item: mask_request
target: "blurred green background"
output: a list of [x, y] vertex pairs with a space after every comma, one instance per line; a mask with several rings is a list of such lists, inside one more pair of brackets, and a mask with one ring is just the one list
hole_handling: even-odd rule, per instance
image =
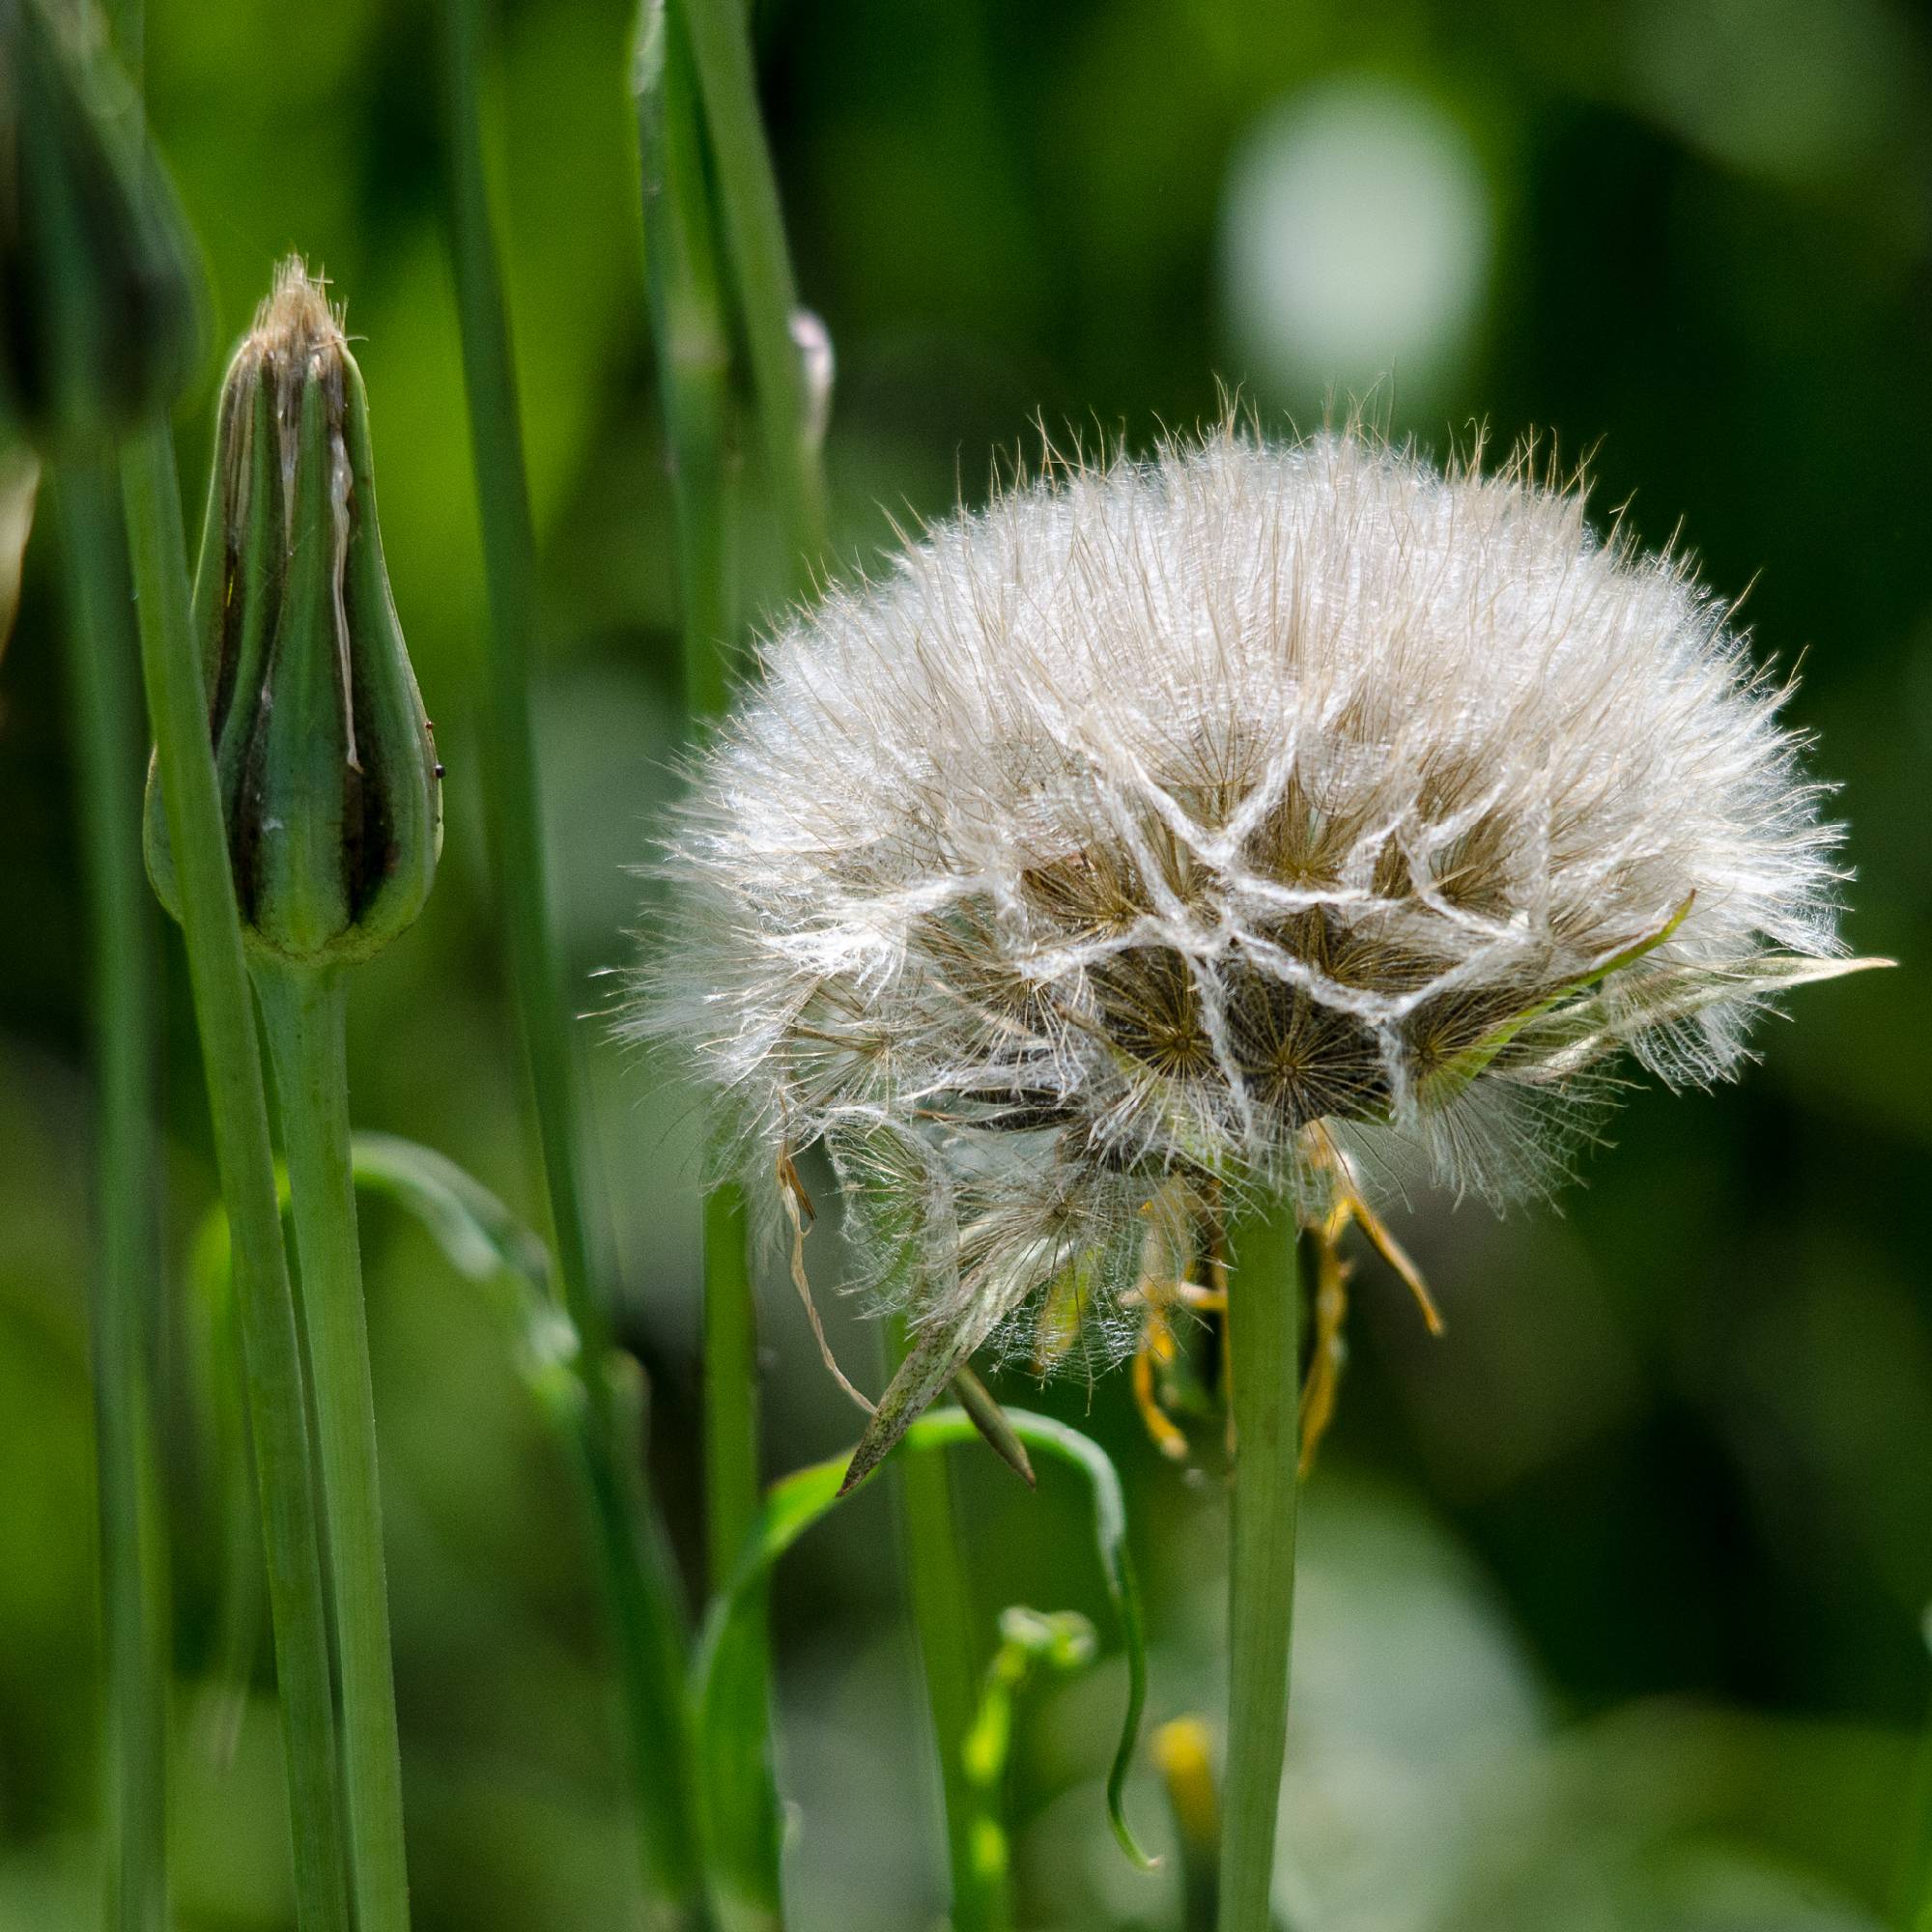
[[[1310, 1487], [1281, 1895], [1297, 1928], [1856, 1928], [1884, 1911], [1932, 1678], [1919, 1623], [1932, 1588], [1932, 1305], [1924, 1231], [1932, 1083], [1919, 973], [1932, 952], [1932, 35], [1895, 0], [1634, 0], [1581, 7], [1380, 0], [770, 0], [757, 13], [765, 94], [804, 297], [827, 321], [839, 367], [829, 450], [840, 558], [866, 560], [902, 512], [941, 513], [1046, 425], [1133, 444], [1216, 413], [1224, 383], [1284, 428], [1370, 387], [1382, 419], [1435, 448], [1540, 431], [1649, 542], [1681, 534], [1803, 689], [1792, 707], [1851, 827], [1851, 941], [1906, 965], [1799, 997], [1743, 1085], [1707, 1097], [1637, 1094], [1559, 1205], [1509, 1218], [1422, 1196], [1392, 1217], [1435, 1285], [1450, 1333], [1431, 1343], [1398, 1283], [1365, 1259], [1340, 1418]], [[298, 246], [335, 280], [367, 379], [393, 588], [450, 773], [443, 878], [420, 925], [355, 982], [351, 1067], [358, 1121], [432, 1142], [529, 1211], [531, 1163], [482, 841], [474, 720], [482, 588], [440, 194], [428, 14], [400, 0], [151, 0], [152, 116], [208, 253], [223, 337], [242, 327], [278, 253]], [[502, 19], [493, 134], [545, 577], [542, 727], [557, 907], [578, 1002], [622, 1327], [652, 1376], [657, 1481], [684, 1554], [696, 1569], [696, 1125], [688, 1103], [609, 1040], [610, 980], [653, 907], [639, 882], [680, 733], [670, 503], [649, 356], [625, 66], [631, 19], [617, 0], [520, 0]], [[365, 1221], [414, 1888], [420, 1932], [622, 1928], [633, 1909], [616, 1741], [576, 1492], [487, 1308], [409, 1224], [372, 1208]], [[0, 1932], [92, 1925], [99, 1679], [86, 1335], [84, 952], [51, 538], [44, 516], [0, 682]], [[881, 1492], [816, 1531], [780, 1575], [781, 1750], [798, 1932], [905, 1932], [942, 1910], [935, 1792]], [[184, 1256], [213, 1187], [184, 971], [169, 952], [165, 1084], [178, 1735], [174, 1825], [185, 1932], [288, 1924], [278, 1742], [263, 1660], [234, 1737], [220, 1733], [221, 1521], [196, 1406]], [[1178, 1925], [1176, 1873], [1135, 1874], [1107, 1838], [1098, 1789], [1124, 1680], [1074, 1485], [1049, 1473], [1036, 1498], [980, 1454], [959, 1462], [980, 1618], [1012, 1602], [1087, 1610], [1105, 1639], [1092, 1673], [1026, 1703], [1011, 1798], [1026, 1926]], [[1153, 1455], [1120, 1377], [1006, 1394], [1089, 1427], [1122, 1461], [1152, 1618], [1152, 1717], [1218, 1709], [1220, 1493]], [[854, 1430], [777, 1272], [763, 1325], [770, 1472], [832, 1453]], [[748, 608], [767, 611], [780, 561], [752, 476], [743, 557]], [[214, 368], [180, 428], [195, 507]], [[877, 1367], [870, 1332], [839, 1306], [834, 1341], [862, 1375]], [[1143, 1772], [1130, 1806], [1164, 1840], [1158, 1786]]]

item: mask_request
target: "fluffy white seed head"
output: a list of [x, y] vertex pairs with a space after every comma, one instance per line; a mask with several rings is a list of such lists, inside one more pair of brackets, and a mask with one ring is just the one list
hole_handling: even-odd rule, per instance
[[1033, 1335], [1028, 1300], [1085, 1309], [1087, 1339], [1118, 1340], [1109, 1313], [1140, 1268], [1151, 1202], [1223, 1183], [1321, 1184], [1307, 1158], [1313, 1122], [1372, 1178], [1413, 1151], [1448, 1182], [1494, 1197], [1539, 1179], [1621, 1047], [1669, 1081], [1710, 1081], [1736, 1066], [1751, 1013], [1775, 988], [1832, 969], [1835, 840], [1743, 638], [1683, 562], [1592, 535], [1578, 493], [1546, 487], [1520, 462], [1495, 474], [1437, 470], [1354, 433], [1271, 447], [1230, 428], [1142, 462], [1063, 466], [910, 544], [879, 579], [836, 591], [764, 647], [761, 677], [698, 762], [668, 843], [677, 934], [639, 974], [631, 1027], [692, 1051], [735, 1157], [767, 1174], [783, 1151], [826, 1141], [868, 1238], [873, 1269], [962, 1354], [997, 1336]]

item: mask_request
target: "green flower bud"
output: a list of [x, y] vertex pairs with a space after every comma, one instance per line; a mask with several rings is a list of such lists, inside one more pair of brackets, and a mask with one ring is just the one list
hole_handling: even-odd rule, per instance
[[172, 403], [199, 369], [206, 337], [200, 264], [188, 229], [144, 129], [139, 99], [113, 61], [90, 0], [0, 0], [0, 415], [45, 454], [85, 450], [129, 429], [142, 415]]
[[[379, 531], [362, 379], [319, 284], [291, 257], [232, 360], [220, 393], [214, 462], [194, 598], [220, 792], [244, 937], [252, 950], [293, 964], [325, 967], [372, 954], [412, 922], [427, 897], [440, 845], [440, 766], [393, 606]], [[162, 902], [178, 910], [164, 818], [152, 774], [146, 820], [150, 870]]]

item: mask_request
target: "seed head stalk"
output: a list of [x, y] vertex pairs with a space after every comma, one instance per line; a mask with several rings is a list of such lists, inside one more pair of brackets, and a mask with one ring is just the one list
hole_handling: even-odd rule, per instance
[[443, 64], [448, 129], [449, 226], [486, 574], [486, 799], [501, 894], [516, 1009], [530, 1079], [563, 1305], [579, 1335], [584, 1394], [582, 1449], [623, 1685], [640, 1856], [647, 1891], [676, 1925], [699, 1923], [702, 1890], [689, 1794], [679, 1662], [684, 1645], [683, 1617], [652, 1500], [636, 1471], [625, 1472], [608, 1365], [608, 1324], [592, 1277], [583, 1196], [575, 1083], [549, 917], [530, 699], [536, 604], [536, 569], [509, 327], [485, 182], [479, 105], [481, 32], [477, 0], [448, 0], [443, 16]]
[[1240, 1205], [1230, 1215], [1227, 1235], [1230, 1269], [1226, 1328], [1227, 1369], [1235, 1432], [1235, 1463], [1230, 1496], [1229, 1706], [1219, 1897], [1219, 1932], [1269, 1932], [1269, 1898], [1287, 1726], [1297, 1499], [1298, 1424], [1298, 1228], [1293, 1203], [1275, 1193]]
[[70, 586], [70, 647], [76, 763], [89, 901], [96, 1095], [94, 1255], [89, 1306], [97, 1444], [102, 1605], [107, 1679], [109, 1855], [104, 1920], [110, 1932], [158, 1932], [166, 1920], [165, 1822], [167, 1687], [167, 1549], [156, 1478], [153, 1402], [153, 1320], [158, 1280], [153, 1104], [155, 944], [140, 848], [138, 654], [112, 472], [77, 462], [60, 479], [61, 525]]
[[345, 1865], [327, 1632], [304, 1384], [278, 1203], [256, 1032], [208, 727], [207, 698], [191, 635], [179, 486], [170, 433], [157, 421], [136, 435], [124, 456], [123, 482], [157, 777], [168, 826], [223, 1194], [232, 1231], [289, 1780], [297, 1915], [300, 1932], [349, 1932]]

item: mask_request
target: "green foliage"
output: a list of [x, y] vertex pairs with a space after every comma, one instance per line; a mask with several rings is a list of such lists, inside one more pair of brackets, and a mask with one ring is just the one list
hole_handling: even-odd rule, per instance
[[[777, 1919], [778, 1821], [769, 1804], [764, 1726], [753, 1720], [747, 1687], [762, 1678], [761, 1608], [768, 1572], [781, 1556], [850, 1492], [846, 1458], [835, 1458], [791, 1474], [773, 1488], [733, 1578], [713, 1604], [692, 1665], [701, 1812], [720, 1914], [727, 1924], [751, 1926]], [[1148, 1863], [1124, 1815], [1124, 1792], [1146, 1698], [1146, 1654], [1139, 1595], [1126, 1547], [1124, 1506], [1113, 1462], [1092, 1439], [1049, 1417], [1009, 1408], [1006, 1419], [1020, 1441], [1080, 1470], [1092, 1489], [1094, 1535], [1126, 1655], [1129, 1681], [1126, 1709], [1106, 1782], [1107, 1816], [1122, 1852], [1137, 1864]], [[927, 1410], [902, 1436], [910, 1453], [925, 1453], [974, 1437], [977, 1426], [963, 1409]]]
[[[1423, 1338], [1399, 1286], [1359, 1256], [1346, 1395], [1306, 1498], [1288, 1902], [1350, 1897], [1391, 1930], [1873, 1925], [1890, 1896], [1926, 1681], [1916, 1618], [1932, 1586], [1932, 1332], [1919, 1202], [1932, 1132], [1932, 1045], [1916, 971], [1932, 940], [1923, 802], [1932, 779], [1918, 502], [1932, 428], [1932, 355], [1922, 325], [1924, 34], [1898, 0], [1558, 11], [1196, 4], [904, 6], [830, 0], [755, 10], [757, 74], [802, 299], [826, 319], [840, 359], [830, 504], [835, 557], [867, 564], [899, 520], [984, 497], [991, 451], [1032, 447], [1032, 417], [1131, 440], [1214, 413], [1224, 377], [1269, 420], [1316, 421], [1353, 378], [1266, 371], [1232, 329], [1227, 190], [1236, 161], [1276, 118], [1357, 75], [1446, 114], [1474, 152], [1492, 242], [1467, 336], [1432, 370], [1402, 363], [1372, 408], [1440, 452], [1481, 420], [1498, 445], [1534, 427], [1592, 463], [1595, 512], [1659, 543], [1676, 527], [1800, 687], [1859, 873], [1849, 939], [1905, 960], [1763, 1032], [1764, 1065], [1735, 1092], [1632, 1107], [1555, 1216], [1526, 1211], [1498, 1226], [1417, 1195], [1398, 1225], [1444, 1301], [1448, 1337]], [[621, 926], [658, 922], [650, 887], [633, 880], [685, 733], [674, 486], [639, 264], [636, 107], [624, 87], [628, 8], [504, 7], [478, 124], [516, 339], [533, 539], [534, 714], [562, 1032], [584, 1062], [572, 1118], [595, 1128], [612, 1321], [651, 1368], [650, 1462], [686, 1573], [699, 1574], [696, 1136], [685, 1096], [626, 1060], [596, 1024]], [[441, 1149], [541, 1229], [485, 844], [484, 577], [442, 214], [439, 111], [420, 9], [154, 3], [144, 58], [152, 125], [207, 257], [214, 336], [240, 333], [277, 250], [298, 243], [338, 279], [374, 402], [393, 591], [451, 772], [443, 876], [411, 941], [368, 968], [349, 1039], [359, 1118]], [[572, 1463], [508, 1366], [522, 1349], [569, 1407], [571, 1329], [510, 1279], [447, 1274], [402, 1217], [370, 1211], [365, 1229], [418, 1915], [474, 1932], [632, 1923], [631, 1789], [607, 1725], [610, 1668]], [[0, 681], [0, 1925], [71, 1932], [99, 1923], [91, 1432], [84, 1354], [87, 980], [58, 631], [57, 518], [42, 517]], [[938, 1908], [910, 1662], [882, 1596], [884, 1520], [874, 1494], [801, 1543], [774, 1615], [794, 1932], [905, 1932]], [[1179, 1861], [1147, 1878], [1112, 1858], [1098, 1788], [1115, 1743], [1119, 1659], [1037, 1690], [1007, 1770], [1006, 1815], [1022, 1925], [1174, 1927]], [[1221, 1556], [1213, 1488], [1146, 1451], [1123, 1377], [1030, 1388], [1021, 1364], [989, 1378], [995, 1396], [1074, 1421], [1115, 1459], [1147, 1587], [1152, 1711], [1219, 1711]], [[184, 1932], [280, 1932], [291, 1913], [270, 1670], [260, 1662], [227, 1702], [232, 1761], [177, 1725], [176, 1914]], [[981, 1598], [1104, 1609], [1083, 1527], [1050, 1469], [1034, 1494], [979, 1453], [953, 1460]], [[175, 1535], [178, 1711], [223, 1674], [222, 1522], [186, 1429], [179, 1357], [163, 1349], [157, 1416]], [[832, 1455], [851, 1431], [777, 1264], [757, 1278], [771, 1469]], [[214, 1162], [174, 935], [158, 974], [164, 1255], [211, 1197]], [[741, 359], [717, 466], [736, 503], [735, 595], [747, 625], [781, 609], [793, 582]], [[867, 1334], [836, 1293], [838, 1228], [829, 1208], [813, 1267], [834, 1350], [869, 1388]], [[207, 366], [182, 430], [198, 475], [213, 412]], [[153, 1290], [163, 1334], [181, 1321], [174, 1268]]]
[[92, 0], [7, 0], [0, 7], [0, 425], [24, 436], [46, 455], [85, 455], [99, 461], [151, 411], [167, 409], [194, 378], [206, 347], [206, 308], [199, 257], [158, 158], [146, 138], [140, 103], [116, 61]]

